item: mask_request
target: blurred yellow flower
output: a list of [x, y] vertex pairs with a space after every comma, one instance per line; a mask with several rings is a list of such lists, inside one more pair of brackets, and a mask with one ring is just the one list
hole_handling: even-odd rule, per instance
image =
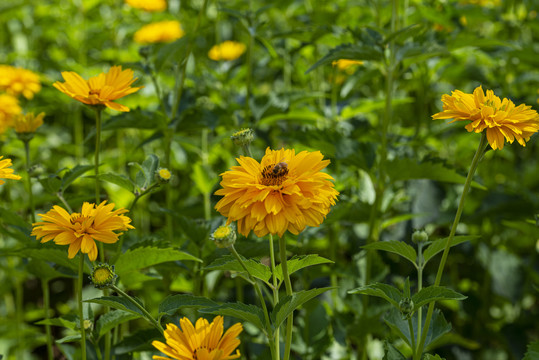
[[355, 69], [357, 66], [362, 65], [365, 63], [363, 61], [344, 59], [340, 59], [332, 62], [332, 66], [337, 66], [338, 69], [342, 71], [346, 71], [348, 73], [352, 73]]
[[269, 233], [278, 235], [282, 237], [287, 230], [294, 234], [298, 234], [307, 226], [319, 226], [323, 221], [337, 198], [338, 192], [334, 189], [333, 178], [326, 173], [321, 172], [331, 161], [323, 160], [323, 156], [319, 151], [311, 152], [303, 151], [297, 154], [292, 150], [272, 150], [268, 148], [260, 163], [251, 157], [241, 157], [237, 160], [241, 166], [236, 166], [222, 174], [221, 189], [217, 190], [215, 194], [224, 196], [215, 206], [216, 210], [227, 218], [227, 225], [236, 220], [238, 231], [246, 237], [252, 229], [257, 236], [261, 237]]
[[6, 182], [1, 179], [8, 179], [19, 180], [22, 178], [18, 175], [13, 174], [14, 170], [10, 168], [12, 166], [12, 162], [11, 159], [7, 159], [1, 160], [4, 156], [0, 156], [0, 185], [4, 184]]
[[476, 5], [484, 7], [491, 7], [498, 6], [501, 4], [501, 0], [460, 0], [460, 3], [465, 5], [469, 4]]
[[23, 111], [19, 105], [17, 98], [11, 95], [7, 94], [0, 94], [0, 134], [3, 134], [6, 130], [6, 129], [12, 125], [13, 117], [16, 115], [21, 113]]
[[112, 101], [138, 91], [141, 87], [131, 87], [131, 84], [138, 79], [133, 77], [134, 73], [131, 69], [122, 70], [122, 66], [112, 66], [108, 73], [102, 73], [87, 80], [83, 79], [81, 76], [74, 72], [62, 72], [62, 76], [65, 81], [64, 83], [58, 82], [53, 83], [54, 87], [71, 97], [85, 104], [97, 106], [105, 106], [112, 109], [124, 112], [128, 112], [130, 108]]
[[470, 132], [474, 132], [479, 133], [486, 129], [487, 139], [490, 145], [494, 150], [499, 149], [503, 149], [505, 140], [511, 143], [516, 139], [519, 144], [525, 146], [531, 135], [539, 130], [539, 116], [537, 112], [524, 104], [517, 106], [510, 100], [506, 98], [502, 100], [494, 94], [492, 90], [487, 90], [486, 95], [480, 85], [474, 90], [473, 94], [464, 93], [459, 90], [453, 91], [451, 95], [444, 94], [442, 97], [443, 107], [443, 111], [436, 114], [432, 115], [432, 119], [447, 119], [454, 118], [452, 122], [464, 120], [472, 121], [464, 127]]
[[123, 233], [115, 233], [115, 231], [124, 231], [135, 228], [130, 225], [131, 219], [124, 215], [128, 210], [121, 208], [113, 211], [114, 203], [107, 204], [105, 200], [101, 204], [97, 205], [85, 202], [80, 213], [75, 212], [70, 214], [62, 208], [55, 205], [50, 211], [45, 214], [40, 214], [42, 221], [34, 223], [31, 235], [35, 235], [37, 239], [44, 243], [52, 240], [59, 245], [70, 245], [68, 251], [68, 258], [74, 258], [79, 251], [88, 254], [89, 260], [94, 261], [97, 257], [98, 252], [95, 241], [99, 241], [105, 243], [114, 243], [118, 241], [118, 237]]
[[165, 0], [125, 0], [125, 2], [131, 6], [131, 7], [151, 12], [160, 11], [166, 10], [167, 4]]
[[134, 41], [138, 43], [143, 44], [165, 42], [170, 42], [178, 39], [184, 36], [184, 32], [181, 27], [180, 22], [173, 20], [171, 21], [164, 21], [152, 23], [144, 26], [140, 29], [134, 34]]
[[37, 129], [39, 127], [43, 124], [43, 119], [46, 113], [42, 112], [36, 116], [32, 113], [25, 114], [19, 114], [14, 117], [12, 125], [17, 133], [34, 133]]
[[218, 61], [227, 61], [234, 60], [238, 58], [245, 52], [246, 48], [245, 44], [233, 41], [225, 41], [225, 42], [213, 46], [208, 53], [208, 57], [213, 60]]
[[10, 66], [8, 65], [0, 65], [0, 90], [5, 91], [9, 94], [16, 96], [22, 95], [28, 99], [32, 99], [35, 93], [39, 92], [41, 89], [41, 85], [39, 75], [29, 70]]
[[181, 331], [175, 324], [169, 323], [164, 333], [166, 344], [159, 341], [153, 341], [152, 345], [168, 357], [154, 355], [153, 360], [168, 360], [172, 359], [181, 360], [227, 360], [236, 359], [241, 356], [240, 352], [236, 349], [240, 344], [240, 340], [236, 337], [242, 332], [243, 328], [241, 323], [236, 323], [223, 334], [224, 329], [222, 316], [216, 316], [211, 324], [205, 318], [199, 318], [193, 328], [191, 321], [185, 317], [180, 320]]

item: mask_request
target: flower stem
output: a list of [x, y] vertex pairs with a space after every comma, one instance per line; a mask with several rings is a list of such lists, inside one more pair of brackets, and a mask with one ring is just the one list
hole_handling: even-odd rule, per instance
[[32, 183], [30, 173], [30, 168], [31, 164], [30, 157], [30, 149], [29, 145], [30, 141], [26, 140], [27, 141], [24, 141], [25, 152], [26, 164], [27, 182], [28, 190], [29, 201], [29, 205], [31, 213], [31, 217], [32, 223], [36, 222], [35, 213], [34, 199], [33, 198]]
[[56, 195], [65, 207], [71, 214], [73, 211], [70, 206], [65, 199], [63, 195], [63, 192], [60, 191], [56, 193]]
[[[418, 292], [422, 290], [423, 274], [424, 263], [423, 258], [422, 250], [423, 248], [423, 243], [419, 241], [418, 246], [418, 269], [417, 267], [418, 273]], [[418, 322], [417, 339], [417, 343], [421, 342], [420, 341], [420, 338], [422, 334], [422, 307], [418, 307], [420, 308], [417, 310], [418, 316]], [[416, 350], [415, 345], [413, 349], [414, 355]], [[414, 337], [412, 332], [412, 338]]]
[[[49, 279], [41, 279], [41, 283], [43, 295], [43, 299], [45, 314], [45, 321], [50, 319], [50, 302]], [[47, 354], [47, 360], [53, 360], [53, 343], [51, 329], [50, 325], [46, 324], [45, 327], [46, 332]]]
[[408, 320], [408, 325], [410, 333], [410, 336], [412, 344], [412, 352], [415, 357], [415, 351], [416, 349], [414, 332], [412, 320], [411, 316]]
[[[282, 272], [286, 290], [286, 294], [289, 296], [293, 296], [293, 291], [288, 270], [287, 264], [286, 245], [286, 241], [284, 237], [279, 237], [279, 248], [281, 264]], [[292, 337], [293, 319], [293, 311], [287, 318], [286, 332], [285, 347], [284, 360], [288, 360], [290, 357], [290, 350]]]
[[274, 340], [271, 328], [271, 323], [268, 310], [262, 293], [258, 283], [254, 277], [253, 277], [244, 263], [241, 257], [237, 252], [233, 244], [232, 246], [228, 247], [230, 251], [238, 261], [248, 275], [249, 279], [252, 283], [259, 298], [263, 309], [266, 322], [266, 330], [268, 339], [270, 343], [270, 348], [272, 359], [277, 359], [278, 354], [274, 354], [274, 343], [273, 345]]
[[164, 333], [164, 330], [158, 321], [156, 321], [146, 309], [138, 302], [126, 293], [113, 284], [109, 287], [125, 298], [138, 308], [141, 311], [148, 321], [162, 333]]
[[[272, 280], [273, 288], [272, 286], [273, 300], [273, 306], [275, 307], [279, 301], [279, 289], [278, 282], [275, 269], [276, 268], [275, 261], [274, 246], [273, 239], [273, 235], [269, 233], [270, 257], [270, 263], [272, 276]], [[274, 348], [275, 346], [274, 352], [279, 360], [280, 358], [280, 329], [276, 328], [274, 331]]]
[[96, 114], [96, 131], [95, 138], [96, 136], [95, 146], [94, 161], [95, 183], [95, 201], [96, 205], [100, 203], [100, 197], [99, 174], [99, 160], [101, 140], [101, 117], [102, 109], [96, 108], [95, 112]]
[[78, 283], [77, 289], [78, 293], [78, 307], [80, 324], [81, 340], [81, 348], [82, 360], [86, 360], [86, 339], [84, 322], [83, 305], [82, 296], [83, 282], [83, 278], [84, 272], [83, 274], [84, 264], [84, 255], [82, 252], [79, 254], [80, 262], [79, 260], [78, 277], [77, 281]]
[[[485, 151], [487, 144], [486, 132], [483, 132], [481, 138], [478, 148], [473, 158], [464, 186], [459, 203], [453, 224], [451, 228], [449, 236], [447, 239], [438, 270], [435, 281], [434, 286], [439, 286], [453, 238], [460, 220], [464, 205], [465, 200], [471, 186], [473, 176], [477, 168], [479, 162]], [[414, 360], [420, 359], [424, 348], [427, 335], [431, 319], [433, 314], [435, 302], [431, 302], [429, 305], [424, 327]]]
[[[254, 39], [253, 35], [254, 29], [251, 18], [249, 22], [248, 31], [249, 38], [248, 42], [247, 51], [247, 61], [246, 84], [245, 110], [244, 118], [244, 122], [247, 126], [251, 126], [251, 116], [250, 105], [252, 94], [252, 71], [253, 65], [252, 56], [254, 44]], [[248, 3], [251, 4], [251, 2]]]

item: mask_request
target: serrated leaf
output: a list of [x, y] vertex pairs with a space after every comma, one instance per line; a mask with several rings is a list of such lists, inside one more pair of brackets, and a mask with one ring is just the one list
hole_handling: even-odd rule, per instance
[[92, 165], [76, 165], [76, 166], [71, 169], [70, 169], [65, 173], [64, 174], [61, 181], [61, 187], [64, 192], [69, 186], [72, 183], [78, 178], [88, 171], [94, 168], [94, 166]]
[[325, 292], [332, 289], [335, 289], [335, 287], [327, 287], [321, 288], [300, 291], [292, 295], [288, 295], [280, 299], [271, 313], [272, 324], [275, 329], [279, 328], [286, 319], [290, 314], [304, 303]]
[[199, 162], [194, 164], [192, 173], [191, 178], [200, 192], [204, 194], [210, 194], [217, 181], [218, 181], [216, 176], [212, 176], [212, 171], [206, 168]]
[[411, 262], [416, 266], [417, 253], [415, 249], [411, 246], [401, 241], [396, 241], [379, 241], [363, 246], [364, 249], [375, 250], [380, 250], [389, 252], [397, 254], [403, 257]]
[[[241, 265], [234, 256], [230, 255], [226, 255], [219, 258], [204, 268], [204, 270], [221, 270], [228, 271], [245, 272], [244, 268]], [[252, 276], [261, 280], [267, 282], [271, 276], [271, 271], [269, 267], [259, 262], [252, 259], [247, 259], [242, 256], [242, 259], [249, 272]]]
[[119, 186], [131, 192], [133, 191], [134, 185], [130, 179], [123, 175], [119, 175], [114, 173], [109, 172], [107, 173], [99, 174], [99, 179]]
[[79, 325], [78, 322], [79, 322], [78, 317], [74, 316], [64, 316], [66, 317], [62, 317], [47, 319], [42, 320], [35, 323], [37, 325], [46, 325], [64, 327], [73, 330], [77, 330]]
[[124, 273], [144, 268], [161, 263], [172, 261], [186, 260], [193, 261], [197, 261], [201, 262], [201, 260], [187, 253], [171, 248], [140, 247], [132, 250], [129, 250], [119, 256], [115, 264], [114, 263], [116, 272], [119, 276]]
[[185, 307], [190, 308], [214, 307], [219, 305], [217, 303], [205, 297], [189, 295], [190, 294], [176, 294], [178, 295], [173, 295], [166, 298], [159, 305], [159, 317], [160, 317], [166, 314], [170, 316], [174, 315], [177, 311]]
[[324, 65], [329, 64], [340, 59], [359, 60], [370, 60], [377, 61], [382, 60], [383, 56], [382, 52], [376, 47], [372, 46], [367, 46], [356, 44], [343, 44], [345, 45], [340, 45], [333, 49], [326, 55], [321, 59], [319, 60], [306, 71], [306, 74], [320, 66]]
[[[432, 242], [423, 252], [423, 258], [425, 265], [433, 257], [444, 249], [448, 238], [442, 238], [444, 239], [439, 239]], [[450, 247], [452, 247], [462, 243], [468, 241], [480, 238], [480, 236], [454, 236], [451, 242]]]
[[427, 304], [434, 301], [445, 300], [463, 300], [468, 297], [448, 288], [439, 286], [430, 286], [421, 289], [420, 291], [412, 296], [412, 300], [414, 304], [414, 308], [413, 311], [417, 311], [418, 308]]
[[97, 338], [99, 338], [118, 325], [127, 321], [135, 319], [140, 317], [139, 314], [135, 314], [131, 312], [128, 312], [120, 310], [116, 310], [108, 312], [101, 316], [99, 318], [96, 323], [95, 333], [97, 334]]
[[150, 329], [144, 329], [137, 331], [133, 334], [124, 337], [121, 341], [114, 345], [114, 353], [118, 355], [127, 353], [132, 352], [146, 350], [150, 350], [154, 349], [151, 345], [152, 340], [158, 340], [162, 342], [165, 340], [163, 336], [157, 329], [152, 328]]
[[443, 335], [450, 331], [452, 327], [445, 319], [443, 315], [439, 309], [434, 310], [432, 319], [427, 335], [425, 343], [425, 348], [427, 348], [429, 344], [435, 341]]
[[[289, 274], [291, 274], [304, 268], [315, 265], [327, 263], [333, 263], [333, 261], [327, 259], [315, 254], [308, 254], [310, 255], [295, 256], [288, 260], [287, 261], [287, 266]], [[275, 269], [276, 276], [279, 280], [283, 280], [282, 271], [282, 267], [280, 263]]]
[[[138, 315], [138, 317], [144, 317], [144, 315], [140, 309], [128, 300], [122, 297], [106, 296], [85, 300], [83, 302], [100, 304], [106, 306], [120, 310], [128, 312], [132, 314]], [[142, 306], [143, 306], [142, 302], [138, 298], [133, 297], [134, 300], [138, 302]]]
[[[453, 183], [464, 184], [466, 179], [465, 177], [459, 174], [455, 170], [445, 167], [442, 163], [434, 162], [424, 162], [420, 163], [413, 159], [409, 158], [398, 158], [388, 162], [387, 167], [387, 173], [393, 182], [414, 179], [429, 179], [433, 180]], [[485, 187], [475, 182], [472, 182], [472, 186], [485, 190]]]
[[523, 359], [521, 360], [535, 360], [539, 359], [539, 341], [537, 341], [530, 343], [527, 347], [527, 351]]
[[150, 186], [154, 181], [155, 172], [159, 165], [159, 158], [153, 154], [149, 154], [146, 158], [140, 167], [141, 170], [136, 174], [136, 184], [140, 189], [144, 189]]
[[257, 306], [240, 303], [226, 303], [219, 306], [201, 309], [198, 311], [202, 313], [215, 314], [234, 317], [248, 322], [254, 325], [262, 331], [266, 332], [265, 320], [263, 310]]
[[402, 293], [396, 288], [390, 285], [385, 284], [381, 283], [375, 283], [368, 285], [364, 286], [348, 291], [349, 294], [361, 294], [373, 296], [382, 297], [393, 305], [398, 309], [399, 307], [399, 303], [402, 299]]
[[386, 340], [385, 342], [384, 340], [384, 347], [385, 353], [383, 359], [384, 360], [406, 360], [406, 357], [394, 346]]
[[[387, 326], [411, 347], [411, 340], [410, 331], [407, 320], [403, 320], [400, 310], [393, 308], [384, 315], [383, 319]], [[413, 324], [417, 324], [417, 316], [413, 315], [412, 322]], [[415, 326], [413, 335], [416, 339], [417, 326]]]

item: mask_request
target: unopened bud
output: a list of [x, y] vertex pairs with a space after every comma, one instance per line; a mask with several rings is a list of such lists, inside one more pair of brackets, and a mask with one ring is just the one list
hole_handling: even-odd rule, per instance
[[114, 266], [106, 264], [99, 264], [94, 267], [92, 272], [90, 276], [90, 279], [96, 288], [101, 289], [109, 287], [115, 284], [117, 276], [114, 271]]
[[238, 146], [249, 146], [252, 141], [253, 141], [254, 137], [254, 132], [251, 128], [247, 128], [236, 132], [231, 136], [232, 141]]
[[428, 234], [423, 230], [416, 230], [412, 235], [412, 241], [417, 244], [418, 243], [422, 243], [428, 241]]
[[155, 172], [155, 176], [156, 180], [159, 184], [165, 184], [169, 182], [172, 176], [169, 170], [165, 168], [160, 168]]
[[236, 232], [233, 225], [224, 225], [217, 228], [210, 237], [212, 241], [214, 241], [217, 247], [222, 248], [227, 248], [235, 244], [236, 238]]
[[401, 313], [402, 319], [407, 320], [411, 318], [413, 314], [413, 310], [414, 306], [412, 299], [408, 298], [403, 298], [399, 303], [399, 309]]

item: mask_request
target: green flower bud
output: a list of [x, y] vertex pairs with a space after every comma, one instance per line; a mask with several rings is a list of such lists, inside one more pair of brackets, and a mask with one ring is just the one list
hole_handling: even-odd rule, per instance
[[155, 176], [156, 180], [159, 184], [165, 184], [169, 182], [172, 176], [169, 170], [165, 168], [160, 168], [155, 172]]
[[254, 132], [251, 128], [246, 128], [234, 133], [231, 137], [232, 141], [238, 146], [249, 146], [252, 141], [253, 141], [254, 137]]
[[412, 235], [412, 240], [415, 244], [424, 242], [428, 241], [428, 234], [423, 230], [416, 230]]
[[114, 285], [116, 280], [117, 276], [114, 271], [114, 266], [106, 264], [99, 264], [94, 267], [92, 272], [90, 276], [90, 279], [96, 288], [101, 289]]
[[220, 248], [227, 248], [235, 244], [236, 238], [236, 232], [233, 225], [224, 225], [217, 228], [213, 233], [210, 238], [211, 240], [215, 242], [216, 246]]
[[401, 313], [403, 320], [407, 320], [411, 318], [413, 314], [413, 310], [414, 306], [412, 299], [408, 298], [403, 298], [399, 303], [399, 309]]

